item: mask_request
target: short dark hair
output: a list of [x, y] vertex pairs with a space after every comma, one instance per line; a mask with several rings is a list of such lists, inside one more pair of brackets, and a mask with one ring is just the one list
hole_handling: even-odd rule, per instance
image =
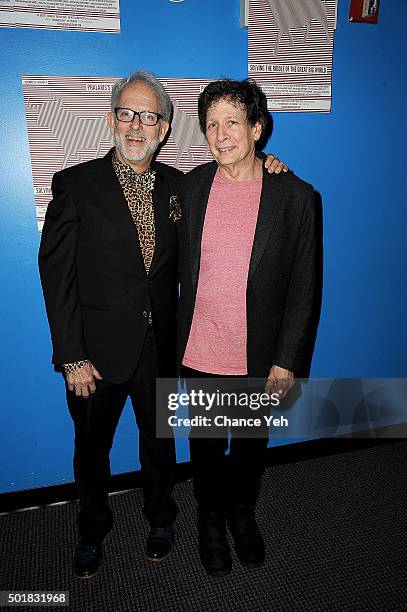
[[270, 129], [271, 118], [267, 109], [267, 100], [265, 95], [259, 86], [252, 79], [236, 80], [223, 78], [207, 85], [198, 98], [198, 112], [201, 131], [205, 134], [207, 113], [210, 106], [222, 99], [226, 100], [243, 108], [246, 113], [247, 121], [249, 125], [253, 126], [257, 123], [260, 123], [262, 130], [262, 136], [266, 134]]

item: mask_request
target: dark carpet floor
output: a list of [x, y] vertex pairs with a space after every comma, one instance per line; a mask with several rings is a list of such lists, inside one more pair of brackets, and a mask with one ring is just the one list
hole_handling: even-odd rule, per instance
[[268, 468], [264, 477], [261, 498], [258, 505], [258, 521], [266, 542], [267, 554], [265, 566], [255, 570], [242, 568], [235, 557], [232, 573], [224, 578], [210, 578], [201, 567], [198, 559], [194, 504], [190, 481], [176, 485], [175, 494], [180, 510], [176, 526], [176, 547], [170, 557], [161, 564], [153, 565], [145, 560], [143, 550], [147, 527], [141, 513], [141, 492], [137, 490], [111, 496], [111, 505], [117, 522], [105, 545], [105, 561], [96, 578], [85, 581], [76, 580], [70, 568], [75, 541], [76, 502], [0, 516], [1, 542], [0, 546], [1, 578], [0, 590], [69, 590], [70, 602], [69, 610], [88, 611], [259, 611], [273, 610], [346, 611], [407, 610], [407, 442], [400, 441], [372, 448]]

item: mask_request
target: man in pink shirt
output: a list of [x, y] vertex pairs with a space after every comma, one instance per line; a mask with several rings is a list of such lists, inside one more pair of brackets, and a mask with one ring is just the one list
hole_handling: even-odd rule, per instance
[[[255, 152], [267, 132], [270, 119], [264, 94], [254, 82], [222, 79], [207, 86], [200, 96], [198, 104], [200, 125], [216, 161], [200, 166], [187, 175], [181, 192], [183, 213], [180, 223], [180, 248], [181, 288], [179, 312], [179, 360], [182, 375], [187, 378], [226, 377], [253, 377], [267, 379], [266, 390], [277, 388], [283, 395], [296, 376], [304, 376], [315, 332], [316, 310], [317, 243], [315, 225], [315, 195], [312, 187], [291, 173], [274, 175], [265, 172]], [[203, 566], [212, 576], [223, 576], [230, 572], [232, 563], [226, 536], [226, 524], [230, 528], [239, 562], [248, 567], [257, 567], [263, 564], [265, 554], [264, 543], [255, 519], [255, 507], [260, 487], [268, 438], [232, 438], [229, 462], [224, 461], [228, 438], [199, 438], [190, 436], [190, 450], [194, 473], [194, 493], [198, 507], [199, 550]]]

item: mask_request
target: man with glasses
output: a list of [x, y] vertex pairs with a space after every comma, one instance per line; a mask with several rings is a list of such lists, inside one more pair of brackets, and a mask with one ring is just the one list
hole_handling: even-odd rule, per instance
[[[39, 265], [53, 347], [53, 362], [65, 369], [67, 402], [75, 430], [74, 474], [79, 490], [80, 508], [78, 519], [80, 542], [75, 551], [74, 564], [76, 576], [87, 579], [95, 575], [102, 561], [102, 542], [113, 526], [112, 514], [107, 502], [110, 471], [109, 455], [115, 431], [126, 400], [130, 396], [139, 432], [139, 455], [143, 478], [144, 513], [150, 525], [145, 554], [150, 561], [161, 561], [171, 553], [174, 540], [173, 525], [177, 509], [171, 493], [176, 458], [173, 439], [157, 439], [155, 433], [155, 377], [174, 377], [176, 372], [177, 238], [176, 222], [180, 213], [176, 198], [180, 171], [152, 159], [170, 128], [171, 102], [161, 83], [150, 73], [140, 71], [116, 82], [112, 90], [111, 107], [107, 119], [115, 145], [105, 157], [71, 167], [55, 174], [52, 185], [53, 199], [48, 207], [40, 245]], [[269, 169], [280, 171], [283, 166], [276, 158]]]

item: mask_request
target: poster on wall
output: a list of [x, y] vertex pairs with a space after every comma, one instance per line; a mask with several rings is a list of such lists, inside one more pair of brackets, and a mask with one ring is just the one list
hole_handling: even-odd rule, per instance
[[[111, 135], [106, 122], [106, 115], [110, 108], [110, 97], [112, 86], [119, 77], [80, 77], [34, 76], [22, 76], [22, 83], [32, 170], [38, 230], [42, 230], [46, 209], [51, 197], [51, 181], [54, 173], [64, 168], [105, 155], [112, 145]], [[204, 137], [200, 130], [197, 115], [197, 97], [210, 80], [190, 79], [160, 78], [172, 101], [174, 110], [170, 136], [157, 157], [160, 161], [186, 171], [212, 159]]]
[[0, 27], [16, 27], [50, 29], [77, 30], [91, 32], [106, 32], [113, 33], [120, 32], [120, 23], [119, 0], [7, 0], [0, 0]]
[[331, 90], [333, 47], [337, 10], [337, 0], [250, 0], [249, 9], [248, 43], [249, 77], [254, 78], [266, 94], [270, 111], [309, 112], [331, 112]]

